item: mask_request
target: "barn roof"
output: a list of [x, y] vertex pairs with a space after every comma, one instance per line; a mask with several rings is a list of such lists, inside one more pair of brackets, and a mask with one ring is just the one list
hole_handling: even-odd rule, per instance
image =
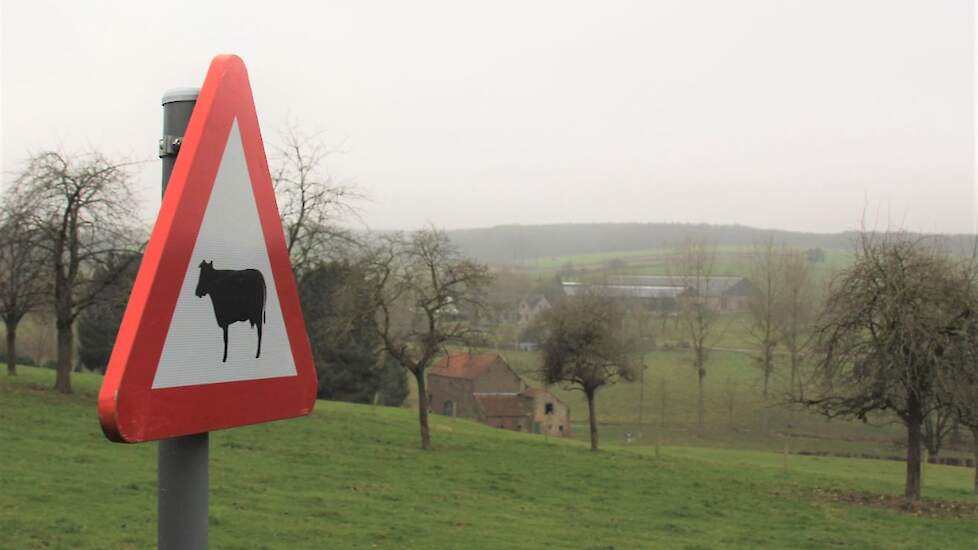
[[564, 292], [569, 296], [573, 296], [585, 293], [593, 288], [599, 288], [604, 295], [616, 298], [677, 298], [686, 290], [680, 286], [661, 286], [619, 284], [591, 285], [575, 282], [562, 283]]
[[523, 417], [528, 415], [525, 407], [523, 397], [519, 394], [489, 394], [477, 393], [473, 395], [485, 417]]
[[[599, 289], [605, 294], [613, 297], [638, 298], [677, 298], [688, 290], [696, 290], [687, 286], [691, 279], [683, 276], [645, 276], [628, 275], [624, 276], [609, 276], [606, 284], [590, 285], [578, 282], [562, 282], [562, 289], [566, 295], [571, 296], [583, 293], [592, 288]], [[698, 292], [708, 296], [739, 295], [749, 295], [751, 288], [750, 282], [743, 277], [730, 276], [703, 277], [698, 283]]]
[[[609, 276], [609, 282], [613, 285], [664, 286], [683, 287], [697, 281], [697, 277], [679, 275], [673, 276], [637, 275]], [[700, 278], [697, 283], [702, 293], [711, 296], [719, 296], [729, 292], [745, 282], [745, 278], [737, 276], [710, 276]]]
[[452, 353], [433, 365], [429, 370], [430, 375], [449, 377], [453, 378], [474, 379], [479, 377], [489, 366], [502, 359], [498, 353], [489, 353], [473, 354], [466, 352]]

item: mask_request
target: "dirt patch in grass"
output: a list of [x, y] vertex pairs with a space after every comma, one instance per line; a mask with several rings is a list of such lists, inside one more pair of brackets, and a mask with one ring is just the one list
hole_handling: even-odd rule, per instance
[[942, 499], [924, 498], [915, 502], [908, 502], [905, 497], [897, 495], [878, 494], [836, 489], [815, 489], [814, 494], [815, 499], [822, 502], [852, 504], [877, 508], [893, 510], [917, 516], [942, 517], [973, 517], [978, 516], [978, 503]]

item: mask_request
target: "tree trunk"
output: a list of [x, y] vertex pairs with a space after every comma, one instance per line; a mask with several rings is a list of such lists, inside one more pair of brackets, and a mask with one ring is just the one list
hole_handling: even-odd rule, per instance
[[911, 397], [909, 404], [906, 424], [908, 433], [907, 442], [907, 451], [905, 495], [909, 501], [918, 501], [921, 495], [921, 460], [922, 432], [921, 428], [923, 420], [918, 401], [915, 397]]
[[419, 419], [421, 442], [421, 448], [424, 450], [431, 450], [429, 425], [428, 420], [428, 396], [427, 396], [423, 370], [419, 369], [415, 374], [417, 384], [418, 392]]
[[796, 377], [797, 361], [797, 354], [793, 348], [790, 353], [790, 372], [789, 393], [791, 396], [795, 396]]
[[16, 368], [17, 363], [16, 342], [16, 338], [17, 322], [5, 321], [6, 333], [7, 372], [8, 375], [13, 376], [17, 375]]
[[973, 426], [971, 430], [973, 438], [973, 449], [975, 464], [974, 493], [978, 496], [978, 426]]
[[63, 393], [72, 393], [71, 382], [70, 376], [72, 371], [74, 339], [71, 323], [64, 323], [58, 320], [57, 325], [57, 363], [56, 380], [54, 389]]
[[769, 414], [768, 405], [769, 385], [773, 360], [770, 351], [765, 351], [765, 357], [764, 374], [762, 394], [762, 433], [768, 433], [769, 427]]
[[704, 387], [705, 369], [699, 364], [697, 368], [698, 380], [698, 431], [702, 434], [704, 427]]
[[770, 358], [765, 358], [766, 363], [764, 369], [764, 375], [763, 384], [762, 395], [764, 402], [766, 402], [769, 394], [769, 383], [771, 372], [770, 362]]
[[598, 433], [596, 416], [594, 402], [594, 390], [586, 391], [585, 392], [588, 403], [590, 434], [591, 450], [596, 452], [598, 449]]

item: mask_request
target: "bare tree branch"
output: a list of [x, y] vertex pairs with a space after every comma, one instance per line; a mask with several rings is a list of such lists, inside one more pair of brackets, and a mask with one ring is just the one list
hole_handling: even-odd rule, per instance
[[351, 231], [342, 227], [341, 222], [360, 219], [356, 204], [366, 198], [354, 183], [333, 178], [326, 166], [326, 160], [332, 152], [321, 142], [318, 135], [308, 135], [293, 125], [283, 131], [282, 142], [273, 155], [274, 170], [272, 177], [286, 238], [287, 248], [294, 271], [299, 276], [312, 265], [333, 255], [340, 249], [350, 246], [359, 246], [358, 240]]
[[833, 281], [824, 309], [817, 322], [814, 339], [814, 366], [817, 377], [813, 395], [804, 402], [828, 417], [848, 417], [866, 420], [870, 414], [886, 410], [896, 415], [906, 424], [908, 435], [906, 497], [913, 500], [920, 498], [921, 425], [929, 415], [947, 406], [946, 394], [941, 391], [941, 381], [949, 372], [948, 350], [954, 346], [949, 329], [962, 314], [965, 306], [960, 300], [953, 261], [937, 241], [896, 233], [873, 235], [863, 233], [855, 262]]
[[419, 394], [419, 419], [423, 449], [430, 449], [430, 435], [427, 423], [427, 396], [425, 392], [425, 372], [439, 353], [449, 345], [467, 346], [475, 343], [482, 335], [473, 322], [485, 307], [481, 297], [492, 278], [486, 266], [464, 258], [443, 232], [433, 229], [426, 229], [409, 235], [395, 234], [381, 236], [372, 247], [365, 261], [368, 280], [373, 289], [376, 305], [375, 326], [384, 351], [415, 376]]
[[[10, 195], [10, 203], [38, 236], [37, 247], [45, 253], [58, 335], [58, 368], [55, 388], [66, 393], [71, 391], [70, 375], [73, 364], [74, 343], [73, 326], [79, 314], [94, 303], [104, 286], [114, 281], [114, 272], [95, 280], [94, 273], [107, 257], [137, 250], [142, 236], [134, 214], [136, 210], [128, 170], [129, 163], [115, 162], [98, 153], [82, 155], [68, 155], [59, 151], [48, 151], [31, 156], [17, 179]], [[124, 262], [118, 268], [119, 274], [130, 266]]]
[[714, 273], [716, 258], [716, 245], [691, 236], [676, 246], [672, 259], [667, 265], [670, 277], [685, 289], [684, 294], [679, 297], [677, 305], [678, 320], [690, 340], [690, 345], [694, 353], [693, 366], [696, 371], [698, 380], [698, 430], [703, 431], [704, 403], [704, 380], [706, 376], [706, 363], [708, 359], [708, 349], [715, 335], [718, 316], [716, 309], [710, 302], [710, 280]]

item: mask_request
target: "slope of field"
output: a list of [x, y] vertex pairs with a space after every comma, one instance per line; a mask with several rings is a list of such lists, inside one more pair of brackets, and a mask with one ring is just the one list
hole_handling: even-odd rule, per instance
[[[633, 383], [621, 383], [604, 387], [597, 393], [596, 410], [603, 442], [625, 444], [627, 433], [631, 438], [631, 446], [673, 445], [713, 447], [730, 449], [782, 451], [786, 444], [793, 453], [900, 458], [905, 455], [905, 430], [895, 417], [879, 415], [870, 423], [837, 419], [830, 421], [816, 413], [782, 404], [787, 375], [782, 363], [772, 380], [769, 400], [765, 403], [761, 394], [761, 374], [755, 359], [747, 353], [735, 351], [712, 351], [705, 383], [704, 431], [697, 428], [697, 380], [689, 351], [657, 351], [644, 355], [645, 374]], [[586, 400], [580, 391], [554, 385], [548, 389], [570, 407], [574, 439], [588, 439]], [[489, 350], [499, 353], [530, 385], [543, 386], [536, 373], [540, 359], [540, 353], [508, 350]], [[959, 442], [947, 437], [940, 456], [965, 459], [973, 457], [970, 435], [962, 429]], [[413, 383], [409, 403], [416, 403]]]
[[[809, 233], [755, 228], [739, 225], [722, 225], [675, 223], [583, 223], [579, 224], [514, 225], [452, 230], [447, 233], [466, 255], [492, 263], [508, 263], [537, 258], [607, 255], [613, 257], [621, 252], [668, 248], [690, 236], [695, 236], [723, 247], [747, 247], [770, 238], [789, 247], [803, 249], [814, 248], [848, 250], [858, 241], [858, 233], [851, 231], [828, 234]], [[967, 256], [974, 248], [974, 235], [946, 235], [950, 248]]]
[[[539, 280], [546, 280], [559, 273], [567, 280], [602, 282], [607, 275], [667, 275], [675, 253], [673, 247], [565, 256], [546, 256], [532, 258], [506, 264], [510, 268], [523, 271]], [[755, 252], [752, 245], [740, 246], [717, 246], [712, 274], [720, 276], [750, 276], [752, 263]], [[812, 265], [815, 280], [824, 281], [852, 261], [852, 249], [823, 249], [824, 259]]]
[[[791, 456], [787, 473], [780, 454], [665, 447], [658, 458], [652, 450], [614, 447], [592, 454], [582, 443], [501, 431], [462, 420], [433, 417], [434, 452], [418, 451], [415, 416], [408, 410], [319, 402], [312, 417], [215, 433], [211, 439], [211, 545], [215, 548], [769, 548], [972, 548], [978, 539], [978, 518], [972, 510], [949, 516], [928, 516], [850, 504], [824, 497], [826, 490], [847, 489], [895, 494], [901, 490], [902, 472], [898, 463]], [[0, 545], [7, 548], [148, 548], [155, 543], [155, 444], [125, 446], [105, 442], [97, 425], [94, 402], [99, 376], [77, 375], [75, 396], [50, 393], [51, 371], [23, 368], [19, 377], [0, 377]], [[934, 466], [926, 471], [925, 494], [962, 503], [975, 503], [968, 469]]]
[[692, 235], [723, 246], [748, 246], [772, 237], [777, 241], [796, 248], [845, 248], [853, 242], [855, 234], [851, 232], [820, 234], [754, 228], [740, 225], [720, 225], [677, 223], [585, 223], [581, 224], [513, 225], [448, 231], [448, 235], [468, 255], [493, 263], [518, 261], [533, 258], [595, 254], [669, 247]]

